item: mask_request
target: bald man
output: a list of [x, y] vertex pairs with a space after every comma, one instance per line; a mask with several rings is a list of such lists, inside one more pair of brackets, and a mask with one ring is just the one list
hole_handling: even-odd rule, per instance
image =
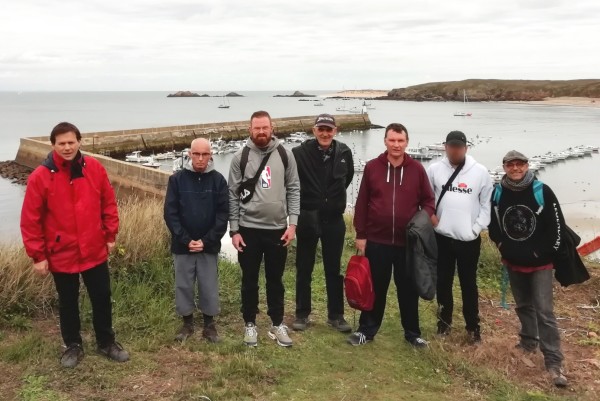
[[[185, 164], [183, 169], [173, 174], [169, 179], [164, 208], [164, 219], [172, 236], [171, 249], [174, 258], [175, 276], [175, 296], [176, 312], [182, 317], [183, 325], [174, 339], [184, 341], [194, 333], [194, 313], [196, 306], [202, 311], [204, 326], [201, 336], [211, 342], [219, 342], [214, 316], [220, 312], [219, 289], [217, 267], [218, 254], [221, 247], [221, 240], [227, 229], [229, 208], [227, 183], [223, 175], [213, 169], [210, 142], [199, 137], [192, 142], [189, 152], [189, 161]], [[198, 289], [196, 305], [194, 293], [196, 284]]]

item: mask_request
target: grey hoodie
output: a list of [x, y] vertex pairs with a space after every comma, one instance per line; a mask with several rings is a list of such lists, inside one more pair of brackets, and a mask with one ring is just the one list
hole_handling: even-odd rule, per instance
[[[240, 226], [249, 228], [268, 229], [279, 229], [286, 228], [288, 224], [287, 219], [289, 215], [289, 224], [296, 225], [300, 209], [300, 182], [294, 157], [291, 151], [285, 149], [288, 159], [288, 167], [285, 171], [283, 162], [276, 148], [280, 143], [274, 136], [266, 149], [262, 150], [255, 145], [249, 137], [246, 144], [250, 149], [244, 177], [241, 177], [240, 163], [242, 151], [241, 149], [235, 153], [230, 166], [228, 183], [229, 191], [229, 210], [230, 230], [238, 231]], [[255, 192], [251, 200], [244, 204], [239, 200], [238, 189], [241, 182], [251, 178], [255, 175], [264, 155], [272, 152], [272, 153], [257, 183]]]

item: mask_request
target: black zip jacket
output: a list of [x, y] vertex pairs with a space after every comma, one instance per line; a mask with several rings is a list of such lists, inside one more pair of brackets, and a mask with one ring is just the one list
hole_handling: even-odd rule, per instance
[[296, 162], [300, 180], [301, 196], [301, 210], [313, 211], [318, 210], [321, 219], [341, 216], [346, 208], [346, 189], [352, 181], [354, 174], [354, 164], [351, 151], [347, 145], [335, 140], [331, 143], [334, 147], [332, 158], [326, 162], [323, 162], [322, 154], [318, 147], [317, 139], [310, 139], [292, 149]]
[[204, 252], [211, 253], [218, 253], [221, 248], [221, 240], [227, 229], [229, 208], [227, 183], [223, 175], [213, 169], [211, 164], [205, 173], [201, 173], [185, 168], [175, 173], [169, 178], [164, 208], [164, 219], [172, 235], [171, 250], [173, 254], [190, 254], [188, 246], [191, 240], [202, 240], [204, 244]]
[[499, 250], [503, 259], [520, 266], [535, 267], [552, 263], [564, 239], [565, 233], [565, 220], [556, 196], [550, 188], [544, 184], [543, 188], [544, 206], [540, 213], [540, 207], [534, 197], [532, 185], [522, 191], [512, 191], [503, 187], [501, 198], [497, 206], [492, 199], [492, 213], [489, 231], [490, 237], [496, 244], [500, 244]]

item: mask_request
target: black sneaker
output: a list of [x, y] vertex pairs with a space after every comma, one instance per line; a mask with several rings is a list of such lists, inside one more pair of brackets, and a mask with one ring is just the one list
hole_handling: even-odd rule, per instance
[[84, 357], [84, 352], [81, 344], [75, 343], [69, 345], [63, 353], [60, 360], [61, 366], [68, 368], [75, 368]]
[[338, 331], [344, 333], [348, 333], [352, 331], [352, 327], [350, 325], [344, 318], [345, 317], [341, 317], [337, 319], [328, 319], [327, 324]]
[[420, 337], [414, 337], [416, 338], [408, 339], [407, 340], [413, 347], [418, 348], [425, 348], [427, 347], [429, 343], [425, 340]]
[[123, 349], [123, 348], [118, 342], [114, 342], [103, 348], [98, 347], [98, 352], [103, 355], [112, 360], [118, 362], [125, 362], [129, 360], [129, 355], [127, 351]]
[[556, 387], [563, 388], [567, 386], [568, 382], [561, 368], [561, 367], [556, 366], [558, 367], [552, 367], [548, 368], [548, 370], [552, 378], [553, 382]]
[[354, 346], [358, 346], [363, 345], [373, 340], [372, 338], [368, 338], [365, 334], [359, 331], [357, 331], [349, 336], [347, 339], [347, 343]]
[[213, 322], [203, 328], [202, 335], [202, 337], [213, 343], [218, 343], [220, 340], [216, 327], [216, 324]]
[[447, 324], [442, 322], [438, 322], [437, 329], [437, 336], [444, 337], [449, 336], [451, 332], [451, 326], [447, 325]]
[[307, 328], [309, 323], [309, 319], [305, 318], [297, 317], [293, 323], [292, 324], [292, 329], [296, 331], [305, 331]]
[[186, 339], [194, 334], [194, 325], [189, 323], [184, 323], [175, 337], [175, 340], [178, 341], [182, 342], [186, 340]]
[[478, 329], [474, 330], [467, 330], [467, 334], [469, 338], [469, 342], [476, 345], [479, 344], [481, 344], [482, 340], [480, 330]]

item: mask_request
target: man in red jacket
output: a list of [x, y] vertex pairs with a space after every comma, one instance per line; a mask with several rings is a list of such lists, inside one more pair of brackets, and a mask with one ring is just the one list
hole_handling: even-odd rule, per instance
[[385, 309], [387, 293], [393, 271], [405, 339], [415, 347], [425, 347], [428, 343], [421, 338], [418, 310], [418, 294], [407, 270], [405, 246], [407, 225], [418, 210], [423, 209], [431, 216], [435, 209], [434, 196], [426, 172], [422, 165], [411, 158], [405, 152], [409, 139], [408, 130], [401, 124], [394, 123], [387, 126], [384, 139], [387, 150], [375, 159], [368, 162], [365, 167], [355, 208], [354, 225], [356, 232], [356, 248], [369, 259], [375, 296], [374, 308], [370, 311], [361, 313], [358, 330], [348, 337], [348, 343], [359, 346], [373, 340], [381, 325]]
[[59, 298], [59, 312], [61, 332], [66, 348], [61, 358], [61, 365], [73, 369], [84, 356], [80, 332], [79, 299], [80, 274], [88, 291], [92, 307], [94, 328], [99, 353], [115, 361], [126, 362], [130, 356], [115, 340], [112, 324], [111, 291], [107, 260], [109, 252], [114, 248], [119, 222], [115, 196], [104, 167], [95, 159], [83, 156], [79, 150], [81, 139], [80, 131], [72, 124], [64, 122], [55, 126], [50, 135], [53, 150], [42, 164], [29, 177], [21, 215], [21, 232], [27, 254], [32, 258], [34, 271], [43, 276], [52, 273]]

